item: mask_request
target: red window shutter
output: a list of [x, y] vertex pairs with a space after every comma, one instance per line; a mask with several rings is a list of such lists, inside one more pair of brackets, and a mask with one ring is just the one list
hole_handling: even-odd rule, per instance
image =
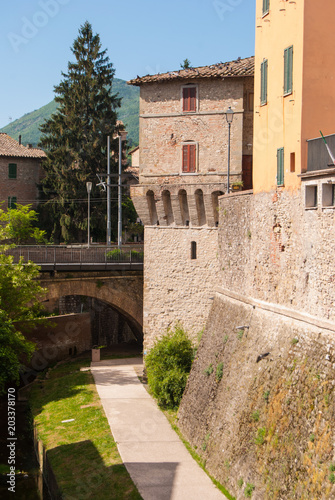
[[196, 147], [193, 143], [193, 145], [189, 145], [189, 172], [195, 172], [195, 167], [196, 161], [195, 163], [196, 153]]
[[183, 90], [183, 111], [185, 112], [189, 112], [196, 111], [196, 88], [194, 87], [184, 87]]
[[188, 170], [188, 145], [184, 145], [183, 148], [183, 163], [182, 168], [183, 172], [187, 172]]
[[195, 144], [192, 144], [188, 145], [184, 145], [183, 148], [183, 158], [182, 171], [185, 172], [195, 172], [196, 170], [196, 146]]
[[196, 111], [196, 89], [197, 88], [193, 87], [189, 89], [190, 93], [190, 98], [189, 103], [190, 107], [189, 111]]

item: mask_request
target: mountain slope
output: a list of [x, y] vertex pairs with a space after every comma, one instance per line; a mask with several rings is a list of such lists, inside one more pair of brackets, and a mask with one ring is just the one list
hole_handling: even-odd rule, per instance
[[[118, 117], [125, 123], [128, 134], [128, 140], [130, 145], [136, 145], [139, 141], [139, 88], [127, 85], [125, 81], [114, 77], [113, 82], [113, 93], [118, 93], [122, 98], [121, 107], [118, 111]], [[19, 135], [22, 135], [22, 143], [26, 144], [30, 143], [37, 147], [41, 133], [38, 127], [57, 110], [57, 103], [53, 100], [48, 104], [34, 111], [27, 114], [4, 127], [0, 131], [6, 133], [18, 141]]]

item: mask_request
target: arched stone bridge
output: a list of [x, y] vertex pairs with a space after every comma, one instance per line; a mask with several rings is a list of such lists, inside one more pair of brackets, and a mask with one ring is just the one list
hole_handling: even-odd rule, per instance
[[126, 317], [127, 320], [134, 326], [137, 331], [142, 333], [143, 321], [143, 270], [130, 270], [126, 271], [122, 270], [109, 269], [101, 271], [83, 271], [71, 273], [67, 272], [58, 272], [54, 273], [46, 272], [41, 273], [40, 281], [41, 285], [47, 289], [45, 301], [51, 300], [70, 295], [77, 295], [93, 297], [106, 303]]

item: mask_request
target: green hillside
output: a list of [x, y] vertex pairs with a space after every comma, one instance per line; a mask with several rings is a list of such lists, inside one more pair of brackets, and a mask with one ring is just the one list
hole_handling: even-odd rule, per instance
[[[127, 85], [125, 81], [114, 77], [113, 82], [113, 93], [118, 93], [122, 100], [121, 107], [118, 112], [119, 119], [125, 123], [128, 134], [128, 141], [130, 146], [138, 145], [139, 139], [139, 88]], [[0, 131], [6, 133], [18, 141], [19, 135], [22, 135], [22, 143], [26, 144], [30, 143], [37, 146], [41, 134], [38, 127], [55, 112], [57, 108], [55, 101], [51, 101], [50, 103], [34, 111], [27, 114], [4, 127]]]

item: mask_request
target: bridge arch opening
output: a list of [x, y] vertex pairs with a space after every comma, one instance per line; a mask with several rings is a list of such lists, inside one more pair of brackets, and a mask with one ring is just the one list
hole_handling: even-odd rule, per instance
[[86, 313], [90, 313], [91, 331], [91, 345], [102, 345], [110, 347], [122, 344], [136, 345], [142, 348], [143, 344], [143, 335], [142, 328], [131, 317], [127, 316], [115, 307], [105, 301], [86, 295], [65, 295], [54, 299], [48, 302], [47, 310], [63, 315]]

